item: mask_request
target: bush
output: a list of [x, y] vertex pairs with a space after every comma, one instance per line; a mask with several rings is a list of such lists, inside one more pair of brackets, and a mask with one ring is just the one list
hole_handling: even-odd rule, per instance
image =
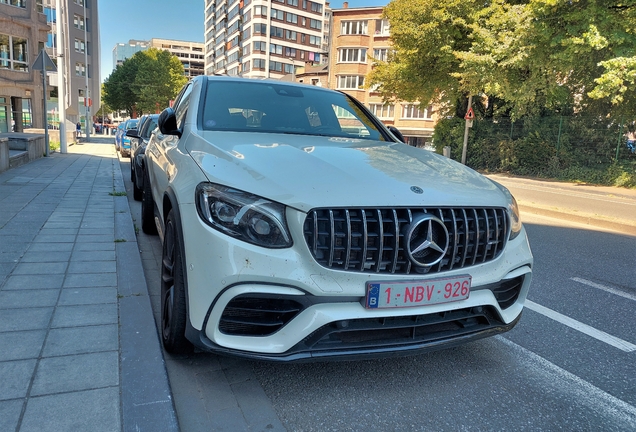
[[[520, 175], [632, 188], [636, 187], [636, 156], [628, 151], [623, 142], [624, 129], [621, 123], [610, 119], [580, 116], [529, 117], [513, 123], [509, 119], [483, 119], [475, 121], [474, 126], [469, 132], [467, 165], [479, 171], [502, 172]], [[462, 118], [442, 118], [435, 127], [434, 142], [439, 154], [445, 146], [451, 146], [451, 158], [461, 161], [465, 123]]]

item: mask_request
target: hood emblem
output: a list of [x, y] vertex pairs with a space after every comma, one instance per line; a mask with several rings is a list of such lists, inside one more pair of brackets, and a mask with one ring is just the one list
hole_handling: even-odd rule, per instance
[[422, 194], [423, 193], [423, 189], [419, 187], [415, 186], [411, 186], [410, 189], [413, 192], [418, 194]]
[[406, 250], [409, 258], [413, 264], [422, 267], [430, 267], [440, 262], [446, 253], [449, 245], [449, 235], [447, 229], [442, 220], [431, 214], [426, 214], [414, 220], [408, 227], [405, 234], [406, 244]]

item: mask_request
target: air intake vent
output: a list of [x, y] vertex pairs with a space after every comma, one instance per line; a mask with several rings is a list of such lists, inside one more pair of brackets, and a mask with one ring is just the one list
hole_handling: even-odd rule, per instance
[[228, 335], [249, 336], [268, 336], [276, 332], [294, 318], [304, 307], [299, 303], [288, 299], [253, 297], [241, 296], [233, 299], [226, 307], [221, 317], [219, 325], [220, 331]]

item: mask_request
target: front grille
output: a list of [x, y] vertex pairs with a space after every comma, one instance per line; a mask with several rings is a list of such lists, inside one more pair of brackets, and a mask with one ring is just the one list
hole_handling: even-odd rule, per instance
[[334, 322], [324, 326], [305, 339], [302, 344], [304, 349], [315, 350], [354, 350], [358, 349], [406, 346], [459, 338], [463, 335], [469, 335], [499, 328], [505, 325], [490, 307], [475, 307], [431, 314], [400, 317], [375, 318], [359, 319]]
[[[494, 260], [504, 250], [508, 232], [508, 222], [506, 210], [502, 208], [388, 208], [366, 209], [354, 208], [350, 209], [314, 209], [308, 215], [304, 224], [304, 234], [306, 242], [313, 256], [320, 265], [332, 269], [357, 272], [373, 272], [381, 274], [424, 274], [462, 268]], [[444, 222], [449, 234], [449, 246], [441, 262], [430, 267], [415, 266], [409, 259], [406, 252], [405, 228], [419, 215], [430, 212]]]
[[276, 332], [294, 318], [303, 308], [302, 304], [295, 301], [283, 298], [265, 298], [250, 296], [240, 296], [231, 300], [223, 311], [219, 324], [219, 330], [224, 333], [229, 335], [246, 336], [268, 336]]

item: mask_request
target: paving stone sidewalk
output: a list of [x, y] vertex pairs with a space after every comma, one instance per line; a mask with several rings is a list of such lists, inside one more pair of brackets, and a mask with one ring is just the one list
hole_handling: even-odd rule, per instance
[[101, 138], [85, 144], [69, 146], [67, 154], [53, 153], [49, 157], [0, 173], [0, 378], [0, 431], [38, 432], [85, 431], [177, 431], [178, 427], [162, 354], [151, 309], [142, 266], [119, 163], [111, 139]]

